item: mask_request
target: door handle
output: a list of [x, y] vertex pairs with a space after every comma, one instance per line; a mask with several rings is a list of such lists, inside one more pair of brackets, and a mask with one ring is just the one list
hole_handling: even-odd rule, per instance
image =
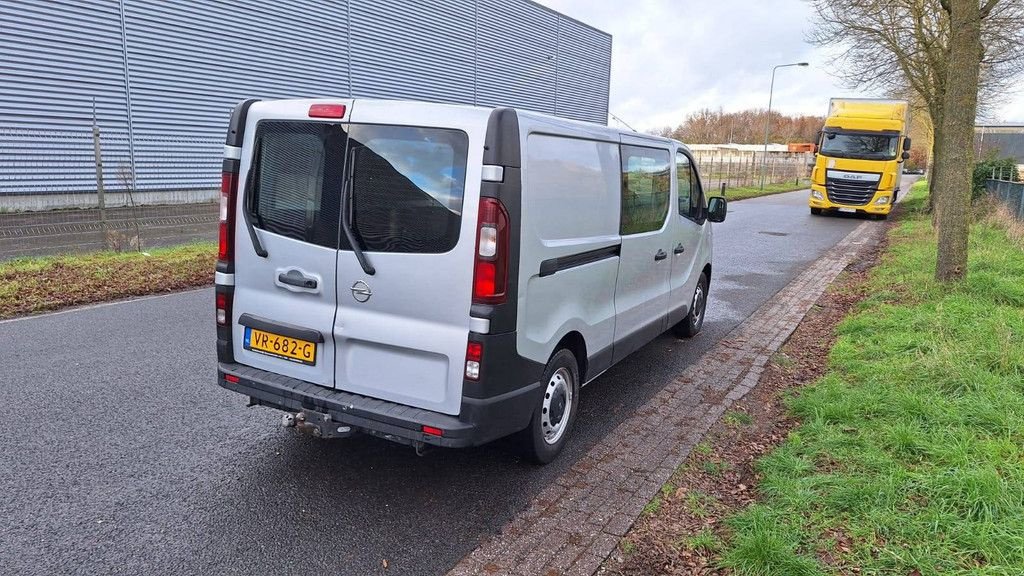
[[308, 289], [316, 289], [318, 284], [317, 279], [308, 277], [304, 275], [296, 270], [291, 270], [286, 273], [280, 273], [278, 277], [278, 281], [283, 284]]
[[663, 260], [667, 258], [667, 253], [663, 250], [659, 249], [657, 253], [656, 253], [654, 257], [655, 261], [658, 261]]
[[680, 243], [674, 248], [673, 253], [676, 255], [682, 254], [685, 250], [685, 247], [681, 244], [683, 243]]

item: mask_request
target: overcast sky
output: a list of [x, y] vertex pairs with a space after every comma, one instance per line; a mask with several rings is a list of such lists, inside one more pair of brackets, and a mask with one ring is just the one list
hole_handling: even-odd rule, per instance
[[[788, 113], [825, 114], [830, 96], [875, 96], [844, 86], [829, 73], [833, 56], [804, 42], [805, 32], [810, 26], [811, 10], [805, 0], [701, 0], [538, 0], [545, 5], [612, 34], [613, 46], [610, 111], [639, 130], [678, 125], [687, 113], [706, 107], [730, 111], [767, 106], [771, 69], [775, 64], [808, 61], [811, 67], [779, 69], [776, 76], [773, 109]], [[1024, 121], [1024, 92], [1019, 91], [995, 109], [991, 122]], [[1024, 90], [1024, 79], [1017, 84]]]

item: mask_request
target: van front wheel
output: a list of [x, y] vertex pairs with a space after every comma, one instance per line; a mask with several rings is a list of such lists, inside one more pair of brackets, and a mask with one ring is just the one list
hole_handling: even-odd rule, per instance
[[701, 272], [694, 294], [689, 311], [686, 317], [673, 327], [673, 331], [677, 337], [688, 338], [695, 336], [701, 330], [705, 316], [709, 283], [706, 275]]
[[562, 349], [554, 354], [546, 367], [541, 380], [542, 392], [528, 427], [520, 433], [520, 440], [526, 456], [540, 464], [546, 464], [554, 460], [564, 447], [575, 420], [579, 398], [579, 371], [577, 361], [572, 352]]

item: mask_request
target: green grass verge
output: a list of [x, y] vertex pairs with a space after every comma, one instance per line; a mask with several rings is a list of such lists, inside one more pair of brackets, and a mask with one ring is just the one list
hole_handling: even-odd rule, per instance
[[855, 566], [864, 574], [1024, 574], [1024, 252], [1007, 241], [1006, 232], [995, 224], [982, 222], [972, 226], [968, 279], [956, 287], [934, 282], [935, 240], [929, 217], [920, 212], [925, 196], [925, 183], [917, 184], [905, 201], [909, 213], [891, 233], [889, 249], [869, 280], [870, 295], [838, 328], [838, 339], [828, 359], [830, 371], [819, 382], [789, 397], [789, 407], [801, 423], [781, 446], [759, 461], [761, 501], [728, 520], [731, 534], [720, 559], [739, 575], [850, 573]]
[[107, 252], [37, 258], [29, 258], [0, 262], [0, 318], [4, 318], [126, 297], [178, 290], [212, 284], [216, 255], [216, 245], [211, 243], [196, 243], [174, 247], [153, 249], [144, 254], [136, 252], [115, 253]]
[[[774, 184], [767, 184], [762, 191], [759, 186], [744, 187], [726, 188], [725, 197], [731, 201], [739, 200], [800, 190], [808, 189], [810, 185], [809, 181], [802, 179], [798, 185], [792, 181], [784, 183]], [[719, 190], [713, 190], [711, 195], [717, 195]]]

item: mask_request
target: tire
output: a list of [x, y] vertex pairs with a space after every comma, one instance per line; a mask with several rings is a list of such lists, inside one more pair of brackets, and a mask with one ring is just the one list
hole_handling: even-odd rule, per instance
[[873, 217], [877, 220], [883, 221], [888, 219], [888, 214], [878, 214]]
[[673, 327], [673, 331], [676, 336], [683, 338], [690, 338], [698, 334], [702, 327], [705, 315], [709, 283], [706, 275], [701, 272], [694, 294], [689, 311], [686, 317]]
[[816, 208], [812, 207], [811, 209], [810, 207], [810, 214], [812, 215], [819, 216], [823, 214], [823, 210], [820, 208]]
[[519, 441], [525, 456], [538, 464], [547, 464], [553, 461], [563, 449], [570, 435], [578, 412], [580, 384], [578, 364], [573, 353], [565, 349], [559, 349], [551, 358], [546, 366], [541, 380], [542, 390], [529, 425], [526, 429], [520, 432]]

